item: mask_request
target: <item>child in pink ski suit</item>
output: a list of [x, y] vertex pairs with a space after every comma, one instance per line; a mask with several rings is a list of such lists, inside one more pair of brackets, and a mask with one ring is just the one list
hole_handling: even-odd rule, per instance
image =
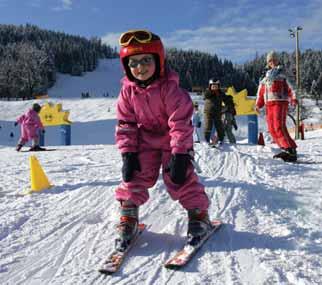
[[24, 144], [25, 144], [30, 140], [32, 140], [32, 146], [30, 149], [31, 151], [35, 150], [39, 150], [41, 149], [39, 145], [39, 130], [44, 130], [44, 128], [38, 115], [41, 109], [41, 107], [39, 104], [35, 103], [26, 113], [21, 116], [16, 120], [15, 125], [20, 124], [21, 126], [21, 136], [17, 145], [16, 148], [17, 151], [20, 151]]
[[173, 200], [177, 200], [188, 212], [189, 219], [188, 236], [202, 236], [209, 226], [208, 208], [209, 201], [204, 189], [198, 178], [190, 161], [191, 157], [188, 152], [193, 149], [193, 128], [191, 121], [193, 110], [192, 101], [188, 93], [179, 87], [179, 79], [176, 73], [166, 68], [164, 47], [158, 36], [146, 30], [133, 30], [122, 34], [120, 38], [120, 58], [126, 75], [122, 81], [122, 85], [117, 104], [117, 112], [116, 143], [122, 155], [123, 164], [122, 171], [123, 180], [116, 190], [116, 199], [121, 202], [121, 219], [118, 229], [123, 245], [130, 240], [137, 231], [138, 217], [138, 207], [146, 202], [149, 198], [148, 189], [154, 186], [159, 176], [160, 166], [162, 169], [162, 176], [168, 192]]

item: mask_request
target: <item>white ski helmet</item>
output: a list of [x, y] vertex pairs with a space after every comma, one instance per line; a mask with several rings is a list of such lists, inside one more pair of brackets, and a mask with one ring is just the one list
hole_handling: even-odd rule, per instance
[[220, 81], [218, 80], [216, 80], [212, 78], [209, 80], [209, 86], [212, 85], [216, 85], [220, 86]]

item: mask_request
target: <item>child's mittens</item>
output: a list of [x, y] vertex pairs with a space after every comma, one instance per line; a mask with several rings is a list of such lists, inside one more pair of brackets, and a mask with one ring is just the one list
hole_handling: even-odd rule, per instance
[[181, 185], [185, 183], [187, 169], [191, 158], [189, 154], [182, 154], [179, 153], [172, 155], [170, 160], [169, 167], [170, 177], [173, 183]]
[[125, 182], [128, 182], [132, 180], [133, 176], [135, 170], [140, 171], [141, 171], [140, 163], [139, 162], [138, 157], [138, 153], [132, 152], [127, 152], [122, 154], [123, 165], [122, 168], [122, 177]]

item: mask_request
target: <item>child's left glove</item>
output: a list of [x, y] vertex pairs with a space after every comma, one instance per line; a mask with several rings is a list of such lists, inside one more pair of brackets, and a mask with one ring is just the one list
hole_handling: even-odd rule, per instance
[[181, 185], [185, 183], [187, 169], [191, 158], [189, 154], [181, 154], [177, 153], [177, 154], [171, 156], [169, 167], [170, 177], [173, 183]]
[[122, 176], [124, 181], [127, 182], [131, 181], [135, 170], [140, 171], [141, 171], [140, 163], [139, 162], [138, 157], [138, 153], [132, 152], [127, 152], [122, 154], [123, 165], [122, 168]]

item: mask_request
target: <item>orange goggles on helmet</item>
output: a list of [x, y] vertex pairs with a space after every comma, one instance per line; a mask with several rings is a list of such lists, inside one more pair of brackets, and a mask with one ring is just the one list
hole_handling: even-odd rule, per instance
[[119, 44], [124, 47], [128, 46], [131, 42], [133, 39], [140, 43], [147, 43], [151, 42], [152, 38], [152, 33], [146, 30], [131, 30], [122, 34], [119, 39]]

